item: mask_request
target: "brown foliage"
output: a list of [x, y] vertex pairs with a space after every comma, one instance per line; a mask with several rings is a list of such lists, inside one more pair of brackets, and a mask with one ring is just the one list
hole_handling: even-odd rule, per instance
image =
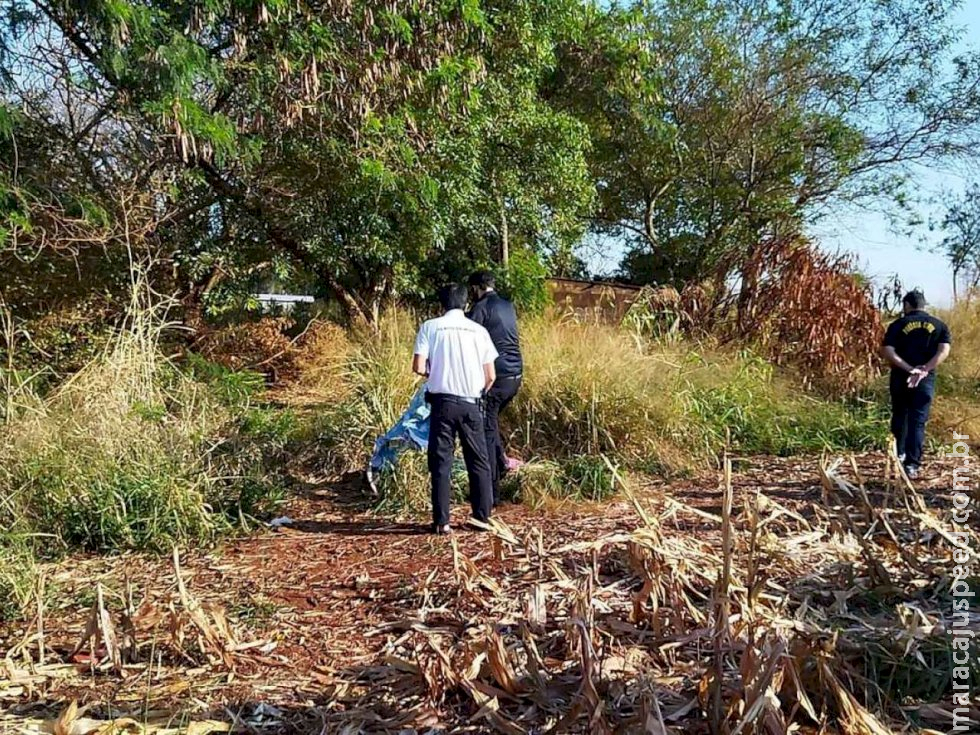
[[805, 383], [832, 394], [843, 394], [858, 388], [877, 372], [877, 355], [883, 332], [883, 326], [869, 287], [862, 283], [852, 260], [846, 256], [823, 253], [806, 241], [790, 239], [763, 243], [742, 267], [743, 276], [736, 293], [720, 284], [722, 279], [688, 286], [681, 295], [682, 324], [685, 331], [756, 347], [772, 362], [797, 369]]
[[275, 382], [294, 373], [294, 344], [286, 333], [296, 323], [288, 317], [267, 317], [255, 322], [248, 322], [228, 325], [206, 331], [194, 344], [194, 349], [207, 359], [232, 370], [253, 370], [263, 373], [270, 382]]
[[318, 321], [311, 322], [303, 332], [294, 338], [288, 334], [296, 325], [291, 317], [266, 317], [254, 322], [237, 323], [207, 330], [194, 344], [194, 349], [207, 359], [233, 370], [252, 370], [262, 373], [270, 384], [295, 381], [302, 372], [314, 371], [319, 372], [326, 368], [324, 362], [346, 352], [347, 338], [340, 326]]
[[310, 327], [297, 343], [296, 365], [300, 374], [290, 387], [292, 397], [297, 400], [303, 397], [315, 403], [340, 400], [350, 392], [350, 385], [346, 372], [353, 350], [353, 346], [348, 332], [339, 325], [328, 322], [317, 322]]
[[869, 288], [859, 280], [850, 257], [822, 253], [807, 242], [789, 242], [769, 249], [765, 272], [758, 284], [758, 288], [739, 304], [737, 332], [744, 337], [756, 336], [756, 341], [773, 362], [795, 366], [808, 383], [835, 393], [847, 392], [861, 385], [877, 371], [879, 346], [883, 335], [883, 327]]

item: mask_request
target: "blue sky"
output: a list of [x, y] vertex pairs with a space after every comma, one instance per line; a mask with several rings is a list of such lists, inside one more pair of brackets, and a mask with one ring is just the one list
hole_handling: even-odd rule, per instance
[[[875, 212], [854, 210], [833, 215], [813, 229], [813, 234], [824, 247], [851, 252], [856, 256], [863, 271], [880, 283], [887, 282], [896, 274], [906, 288], [920, 287], [934, 306], [946, 306], [952, 301], [952, 274], [944, 257], [932, 250], [942, 238], [941, 233], [930, 232], [924, 227], [910, 235], [894, 232], [883, 215]], [[950, 197], [961, 193], [970, 178], [970, 171], [930, 168], [915, 172], [923, 199]], [[964, 43], [973, 46], [980, 45], [980, 0], [965, 0], [956, 20], [966, 29]], [[921, 213], [926, 216], [941, 217], [944, 208], [941, 202]], [[980, 179], [980, 167], [973, 167], [972, 175]]]

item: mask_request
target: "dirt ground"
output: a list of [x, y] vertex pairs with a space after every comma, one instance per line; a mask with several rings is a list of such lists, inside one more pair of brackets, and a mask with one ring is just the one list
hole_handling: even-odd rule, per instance
[[[646, 524], [637, 508], [655, 518], [664, 547], [679, 550], [670, 563], [710, 591], [710, 576], [723, 552], [719, 521], [724, 503], [720, 471], [683, 479], [627, 478], [638, 504], [624, 498], [598, 508], [567, 505], [537, 512], [514, 504], [497, 509], [504, 531], [492, 534], [462, 529], [465, 508], [453, 509], [457, 530], [452, 539], [427, 535], [420, 522], [372, 515], [360, 478], [297, 490], [282, 510], [294, 523], [253, 533], [207, 549], [179, 549], [179, 579], [171, 556], [75, 557], [47, 568], [42, 639], [37, 620], [0, 628], [0, 732], [56, 731], [51, 721], [74, 700], [83, 706], [82, 716], [98, 721], [125, 716], [166, 729], [196, 720], [253, 732], [478, 732], [599, 731], [595, 712], [602, 707], [610, 732], [654, 732], [629, 683], [653, 675], [659, 712], [673, 711], [668, 731], [705, 731], [692, 701], [699, 698], [696, 662], [667, 651], [692, 642], [657, 631], [658, 620], [639, 620], [635, 600], [642, 582], [626, 562], [632, 548], [624, 539]], [[824, 514], [818, 457], [793, 458], [745, 458], [734, 460], [732, 518], [743, 519], [759, 493], [765, 497], [774, 535], [786, 534], [785, 558], [767, 574], [766, 595], [806, 597], [809, 605], [829, 604], [854, 590], [835, 559], [814, 583], [811, 549], [834, 533]], [[567, 635], [575, 603], [556, 602], [558, 593], [572, 599], [586, 582], [592, 596], [582, 617], [594, 621], [596, 650], [602, 649], [597, 706], [584, 684], [590, 662], [557, 660], [558, 637]], [[539, 662], [550, 682], [538, 701], [527, 693], [530, 674], [500, 672], [492, 641], [517, 637], [541, 614], [541, 640], [552, 641]], [[448, 662], [457, 663], [449, 648], [488, 635], [483, 662], [492, 664], [493, 676], [454, 679]], [[937, 460], [916, 485], [928, 504], [940, 506], [951, 492], [951, 467]], [[114, 666], [105, 639], [81, 640], [100, 593], [122, 657]], [[858, 456], [855, 482], [884, 475], [882, 456]], [[623, 658], [622, 676], [604, 674], [609, 657]], [[710, 605], [692, 583], [694, 607]], [[529, 655], [511, 668], [531, 671]], [[620, 635], [640, 644], [619, 648]], [[851, 614], [865, 605], [856, 595]], [[536, 595], [547, 609], [534, 612]]]

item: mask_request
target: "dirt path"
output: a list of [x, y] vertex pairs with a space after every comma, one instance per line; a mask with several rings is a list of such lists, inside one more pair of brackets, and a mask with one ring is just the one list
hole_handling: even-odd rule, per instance
[[[515, 505], [504, 506], [497, 515], [520, 542], [509, 546], [483, 533], [459, 531], [452, 541], [425, 534], [419, 524], [378, 518], [365, 510], [357, 483], [342, 483], [298, 492], [282, 511], [296, 522], [227, 542], [210, 551], [181, 550], [181, 575], [191, 598], [200, 604], [217, 630], [225, 617], [235, 652], [223, 654], [208, 645], [179, 602], [175, 573], [170, 559], [136, 554], [110, 558], [76, 558], [47, 570], [52, 600], [44, 620], [45, 667], [38, 668], [36, 625], [0, 627], [0, 650], [7, 653], [8, 679], [0, 667], [0, 709], [20, 718], [50, 718], [73, 699], [89, 704], [88, 716], [157, 715], [247, 721], [265, 731], [342, 732], [334, 717], [363, 700], [381, 721], [376, 731], [411, 732], [435, 725], [465, 731], [475, 702], [453, 696], [436, 705], [399, 679], [401, 701], [396, 698], [393, 671], [423, 676], [431, 694], [439, 675], [398, 659], [397, 651], [435, 630], [447, 640], [468, 640], [490, 622], [504, 630], [517, 629], [525, 603], [492, 607], [485, 600], [533, 597], [536, 574], [529, 572], [531, 546], [569, 551], [550, 555], [548, 576], [559, 587], [588, 576], [626, 606], [637, 584], [625, 571], [626, 559], [585, 548], [602, 537], [633, 532], [641, 523], [631, 504], [621, 500], [599, 508], [568, 507], [537, 512]], [[718, 553], [721, 492], [717, 472], [668, 483], [648, 479], [632, 482], [644, 506], [659, 517], [664, 537], [689, 546], [693, 556]], [[742, 512], [743, 501], [761, 492], [805, 526], [821, 493], [814, 459], [751, 458], [736, 463], [734, 516]], [[94, 671], [84, 657], [71, 656], [86, 624], [97, 584], [103, 586], [106, 605], [120, 636], [126, 624], [119, 622], [128, 595], [144, 610], [158, 610], [137, 625], [138, 661], [113, 672], [108, 666]], [[919, 484], [925, 494], [949, 492], [950, 473], [937, 462]], [[862, 474], [880, 476], [880, 457], [860, 457]], [[679, 678], [675, 688], [679, 705], [689, 698]], [[484, 731], [491, 719], [479, 719], [473, 731]], [[456, 507], [454, 517], [458, 526], [466, 511]], [[407, 709], [412, 716], [404, 723], [394, 720]], [[552, 671], [566, 670], [552, 661]]]

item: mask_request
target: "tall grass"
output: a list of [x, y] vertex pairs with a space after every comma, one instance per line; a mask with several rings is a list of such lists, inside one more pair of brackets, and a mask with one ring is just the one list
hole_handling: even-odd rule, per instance
[[[616, 327], [539, 317], [521, 323], [525, 368], [523, 387], [502, 420], [509, 450], [539, 465], [525, 473], [527, 493], [539, 495], [550, 487], [558, 497], [591, 497], [605, 494], [603, 481], [576, 469], [583, 459], [606, 456], [627, 468], [661, 472], [683, 470], [715, 458], [727, 444], [735, 451], [781, 454], [836, 448], [866, 448], [882, 444], [887, 429], [880, 405], [873, 401], [837, 401], [805, 394], [789, 375], [776, 373], [766, 362], [749, 354], [729, 354], [681, 341], [659, 342]], [[366, 333], [353, 340], [343, 368], [323, 379], [345, 383], [346, 398], [325, 409], [319, 418], [318, 438], [338, 472], [364, 468], [372, 442], [396, 421], [419, 384], [408, 369], [417, 320], [405, 311], [387, 315], [377, 333]], [[382, 482], [381, 504], [385, 509], [424, 508], [429, 500], [424, 460], [412, 456]]]
[[968, 294], [949, 309], [940, 311], [938, 315], [946, 322], [953, 337], [953, 348], [947, 361], [943, 366], [944, 372], [960, 380], [980, 381], [980, 292]]
[[967, 295], [950, 308], [937, 314], [949, 325], [953, 341], [950, 356], [938, 372], [937, 397], [933, 409], [933, 422], [940, 430], [941, 434], [938, 438], [942, 441], [952, 441], [952, 431], [968, 436], [973, 444], [980, 443], [980, 293], [973, 292]]
[[[71, 548], [98, 550], [142, 549], [167, 550], [176, 541], [209, 540], [275, 498], [277, 489], [265, 473], [261, 454], [242, 440], [241, 421], [214, 388], [188, 376], [163, 357], [158, 343], [164, 326], [153, 309], [134, 311], [125, 327], [101, 355], [43, 399], [24, 405], [0, 428], [0, 555], [21, 559], [27, 556], [53, 557]], [[16, 602], [24, 599], [24, 579], [0, 574], [0, 597]]]
[[384, 316], [377, 331], [366, 330], [354, 335], [350, 343], [344, 345], [345, 354], [327, 365], [320, 365], [316, 378], [325, 385], [316, 391], [336, 397], [323, 408], [316, 421], [316, 441], [327, 450], [331, 470], [340, 473], [362, 470], [366, 465], [370, 448], [377, 437], [385, 433], [403, 413], [419, 384], [419, 378], [411, 372], [411, 353], [418, 324], [413, 313], [405, 311], [393, 311]]
[[649, 341], [613, 327], [569, 323], [557, 324], [541, 320], [529, 324], [523, 333], [528, 365], [525, 387], [519, 395], [511, 424], [514, 439], [531, 455], [570, 456], [609, 453], [629, 463], [674, 469], [714, 456], [729, 442], [734, 450], [757, 453], [785, 454], [826, 448], [875, 446], [883, 437], [881, 414], [875, 404], [808, 396], [786, 375], [777, 374], [767, 362], [748, 353], [727, 354], [691, 343]]
[[536, 319], [523, 324], [522, 341], [526, 362], [524, 383], [507, 420], [514, 441], [527, 456], [568, 457], [611, 453], [630, 461], [657, 460], [671, 467], [682, 462], [683, 449], [687, 444], [684, 428], [676, 419], [684, 414], [684, 403], [677, 390], [677, 354], [668, 348], [652, 347], [627, 333], [610, 327]]

